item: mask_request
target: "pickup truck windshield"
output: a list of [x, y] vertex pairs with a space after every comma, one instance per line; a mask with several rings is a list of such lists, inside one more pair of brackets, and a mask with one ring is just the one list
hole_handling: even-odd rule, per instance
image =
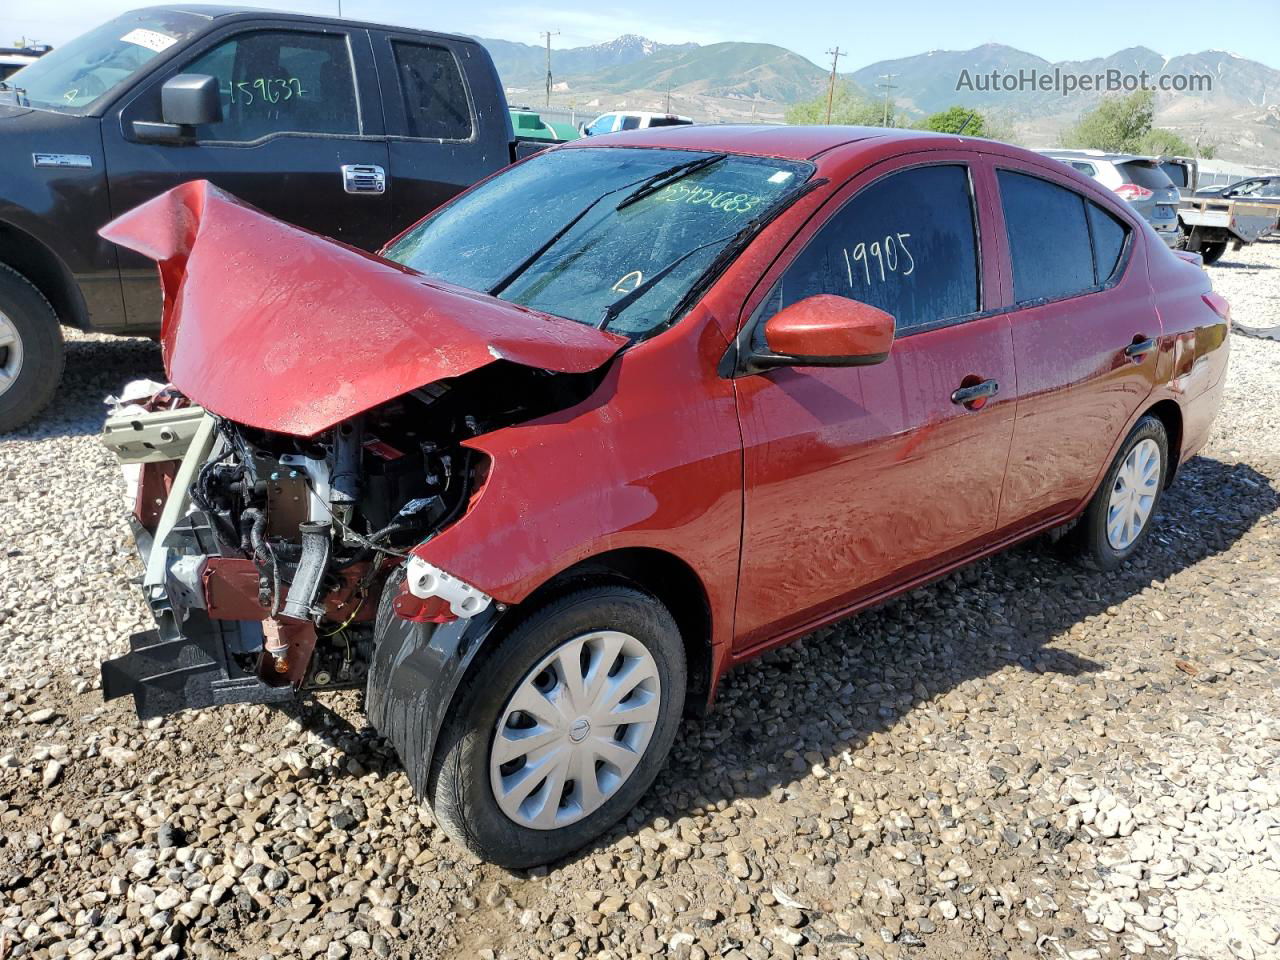
[[613, 147], [551, 150], [484, 184], [439, 211], [393, 244], [383, 255], [433, 278], [481, 292], [495, 291], [504, 300], [638, 338], [663, 327], [688, 292], [741, 231], [791, 197], [813, 173], [809, 164], [764, 158], [662, 149]]
[[56, 48], [9, 77], [0, 88], [14, 91], [18, 104], [37, 108], [77, 113], [88, 110], [100, 99], [127, 81], [152, 59], [208, 26], [208, 18], [178, 11], [150, 10], [122, 15], [83, 34], [65, 45]]

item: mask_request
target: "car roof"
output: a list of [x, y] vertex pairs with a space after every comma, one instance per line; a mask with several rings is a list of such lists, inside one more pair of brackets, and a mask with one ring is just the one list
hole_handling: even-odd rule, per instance
[[301, 22], [341, 22], [357, 27], [428, 35], [478, 45], [478, 41], [472, 37], [432, 30], [399, 26], [315, 13], [296, 12], [246, 5], [176, 4], [166, 4], [134, 8], [125, 13], [132, 14], [161, 10], [188, 14], [205, 18], [211, 21], [236, 17], [267, 17], [280, 20], [295, 20]]
[[813, 160], [835, 148], [854, 143], [873, 142], [878, 144], [935, 141], [953, 146], [961, 141], [1005, 148], [1005, 145], [974, 138], [960, 138], [952, 135], [889, 128], [844, 126], [726, 125], [694, 125], [666, 126], [595, 136], [566, 144], [558, 149], [576, 149], [600, 146], [633, 146], [734, 153], [794, 160]]

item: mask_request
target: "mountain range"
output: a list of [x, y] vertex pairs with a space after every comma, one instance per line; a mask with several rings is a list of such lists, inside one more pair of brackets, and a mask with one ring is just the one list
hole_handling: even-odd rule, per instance
[[[1027, 143], [1055, 142], [1082, 112], [1095, 106], [1103, 94], [1078, 92], [1066, 97], [1055, 91], [956, 89], [963, 70], [972, 78], [997, 70], [1008, 75], [1027, 70], [1098, 75], [1113, 69], [1125, 74], [1174, 75], [1203, 74], [1213, 81], [1208, 91], [1157, 94], [1157, 122], [1190, 138], [1220, 143], [1223, 155], [1249, 163], [1280, 163], [1280, 70], [1222, 50], [1167, 57], [1145, 47], [1128, 48], [1102, 58], [1053, 62], [1010, 46], [992, 43], [963, 51], [934, 50], [912, 56], [877, 62], [840, 75], [866, 97], [882, 97], [886, 74], [895, 109], [913, 119], [957, 104], [989, 111]], [[590, 114], [592, 108], [664, 109], [669, 98], [673, 109], [706, 120], [781, 119], [788, 105], [823, 94], [829, 71], [788, 49], [765, 43], [661, 44], [636, 35], [626, 35], [607, 43], [551, 51], [556, 105], [573, 104]], [[480, 39], [492, 55], [505, 87], [537, 97], [546, 75], [545, 47], [508, 41]]]

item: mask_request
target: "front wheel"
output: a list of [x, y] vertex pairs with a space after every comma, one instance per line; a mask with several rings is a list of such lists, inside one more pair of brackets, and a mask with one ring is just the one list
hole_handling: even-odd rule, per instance
[[16, 429], [45, 407], [52, 398], [62, 375], [65, 354], [63, 341], [57, 315], [40, 291], [23, 276], [0, 263], [0, 434]]
[[558, 859], [588, 843], [625, 815], [652, 784], [675, 737], [685, 697], [686, 665], [682, 640], [671, 614], [654, 597], [626, 585], [606, 585], [576, 591], [533, 611], [478, 659], [459, 688], [437, 747], [427, 794], [437, 821], [448, 834], [481, 858], [508, 868], [528, 867]]
[[1094, 562], [1104, 570], [1114, 569], [1135, 553], [1149, 533], [1152, 520], [1160, 500], [1168, 471], [1168, 438], [1163, 422], [1154, 416], [1148, 415], [1141, 418], [1124, 443], [1076, 527], [1069, 533], [1066, 545]]

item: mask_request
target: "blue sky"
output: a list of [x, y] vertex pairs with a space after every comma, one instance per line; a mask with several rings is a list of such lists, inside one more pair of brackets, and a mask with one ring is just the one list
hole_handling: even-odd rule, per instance
[[[1234, 0], [1221, 15], [1207, 14], [1204, 6], [1069, 7], [1014, 0], [976, 3], [951, 0], [906, 0], [880, 4], [839, 0], [810, 0], [798, 8], [772, 0], [728, 0], [693, 5], [675, 0], [646, 0], [625, 4], [564, 0], [547, 7], [511, 3], [439, 4], [410, 0], [342, 0], [342, 12], [347, 17], [537, 43], [540, 30], [560, 30], [552, 46], [574, 46], [605, 41], [624, 33], [638, 33], [662, 42], [743, 40], [780, 43], [825, 66], [831, 59], [823, 53], [834, 44], [849, 52], [840, 69], [854, 69], [876, 61], [938, 49], [967, 49], [986, 42], [1004, 43], [1053, 60], [1099, 57], [1130, 46], [1145, 45], [1167, 56], [1220, 48], [1280, 68], [1280, 11], [1275, 0]], [[148, 0], [5, 0], [6, 11], [0, 14], [0, 43], [22, 35], [52, 43], [64, 42], [89, 26]], [[251, 5], [336, 14], [338, 0], [257, 0]]]

